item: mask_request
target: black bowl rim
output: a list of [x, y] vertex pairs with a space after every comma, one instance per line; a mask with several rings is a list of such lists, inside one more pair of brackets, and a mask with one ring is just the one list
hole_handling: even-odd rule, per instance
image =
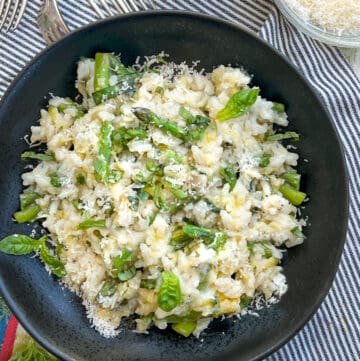
[[[74, 30], [58, 41], [48, 46], [32, 59], [13, 80], [0, 101], [0, 110], [12, 92], [18, 82], [26, 73], [28, 69], [47, 53], [61, 45], [65, 40], [69, 39], [78, 33], [93, 29], [103, 24], [120, 21], [129, 17], [160, 16], [175, 16], [196, 18], [206, 20], [224, 25], [237, 31], [244, 32], [248, 35], [254, 38], [276, 54], [279, 57], [296, 73], [307, 86], [309, 91], [320, 103], [328, 118], [335, 135], [342, 160], [343, 170], [346, 187], [345, 191], [344, 216], [342, 224], [342, 236], [339, 242], [333, 269], [331, 274], [329, 274], [325, 284], [321, 289], [317, 302], [312, 307], [309, 313], [302, 318], [288, 335], [282, 338], [275, 343], [268, 349], [259, 354], [249, 361], [259, 361], [270, 355], [282, 347], [302, 329], [313, 316], [320, 306], [329, 292], [339, 266], [345, 243], [347, 233], [349, 218], [349, 177], [344, 148], [331, 115], [319, 95], [310, 83], [301, 73], [285, 56], [255, 33], [244, 26], [215, 16], [191, 11], [179, 10], [150, 10], [118, 15], [94, 22]], [[0, 294], [4, 298], [10, 309], [22, 326], [39, 344], [55, 356], [65, 361], [74, 361], [68, 355], [54, 347], [45, 335], [42, 335], [36, 331], [16, 304], [11, 298], [1, 277], [0, 278]]]

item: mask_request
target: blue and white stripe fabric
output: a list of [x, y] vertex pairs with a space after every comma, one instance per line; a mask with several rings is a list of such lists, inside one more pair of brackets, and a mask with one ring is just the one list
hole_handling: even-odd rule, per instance
[[[156, 0], [158, 8], [190, 10], [215, 15], [242, 24], [258, 34], [285, 55], [304, 75], [312, 84], [321, 96], [333, 119], [345, 148], [350, 176], [350, 220], [347, 240], [340, 267], [331, 290], [319, 310], [303, 329], [279, 351], [267, 358], [267, 361], [353, 361], [360, 360], [360, 235], [360, 197], [359, 193], [360, 163], [360, 83], [351, 68], [338, 49], [321, 44], [300, 33], [285, 20], [269, 0]], [[9, 84], [27, 62], [42, 50], [45, 46], [35, 21], [41, 4], [41, 0], [30, 0], [19, 29], [13, 34], [0, 33], [0, 98]], [[73, 29], [96, 20], [95, 15], [86, 0], [59, 0], [59, 6], [69, 27]]]

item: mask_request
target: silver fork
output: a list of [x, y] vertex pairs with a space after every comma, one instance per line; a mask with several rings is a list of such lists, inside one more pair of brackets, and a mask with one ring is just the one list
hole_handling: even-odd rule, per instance
[[154, 0], [149, 0], [149, 5], [143, 0], [135, 1], [137, 0], [88, 0], [88, 2], [98, 15], [99, 17], [103, 18], [110, 15], [110, 16], [115, 15], [120, 12], [121, 13], [125, 13], [142, 10], [155, 9], [155, 5]]
[[21, 20], [24, 13], [27, 2], [27, 0], [0, 0], [0, 32], [5, 24], [7, 17], [9, 20], [6, 30], [7, 33], [11, 30], [15, 30], [18, 26]]
[[60, 39], [70, 32], [62, 17], [57, 5], [57, 0], [44, 0], [43, 6], [38, 16], [37, 21], [41, 32], [47, 44], [51, 44]]

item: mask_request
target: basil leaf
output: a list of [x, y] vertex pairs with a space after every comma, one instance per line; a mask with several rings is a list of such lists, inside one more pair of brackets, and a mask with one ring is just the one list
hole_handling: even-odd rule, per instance
[[40, 258], [44, 264], [46, 264], [54, 274], [60, 278], [66, 275], [65, 267], [63, 263], [56, 257], [52, 255], [44, 240], [41, 246], [40, 251]]
[[182, 164], [183, 162], [183, 161], [179, 155], [177, 155], [175, 151], [171, 149], [169, 149], [164, 152], [163, 151], [163, 155], [168, 161], [168, 163], [173, 164]]
[[154, 203], [157, 208], [162, 209], [164, 208], [164, 202], [161, 196], [161, 188], [162, 188], [160, 183], [157, 183], [155, 186], [154, 194], [153, 199]]
[[227, 238], [227, 233], [214, 229], [209, 229], [185, 223], [183, 226], [183, 232], [192, 238], [197, 238], [202, 239], [205, 244], [209, 247], [217, 250], [223, 246], [226, 242]]
[[120, 59], [115, 55], [111, 53], [110, 52], [109, 56], [111, 71], [112, 71], [118, 75], [122, 76], [125, 75], [138, 73], [135, 70], [130, 67], [126, 67], [125, 65], [121, 63]]
[[203, 239], [204, 243], [209, 247], [215, 249], [213, 250], [217, 250], [221, 248], [225, 245], [227, 238], [227, 234], [223, 232], [219, 231], [214, 231], [214, 237], [210, 239]]
[[28, 236], [19, 234], [14, 234], [4, 238], [0, 242], [0, 252], [11, 255], [25, 255], [30, 253], [36, 250], [40, 245], [39, 241]]
[[61, 177], [56, 173], [52, 173], [51, 175], [50, 173], [50, 181], [51, 185], [52, 185], [57, 188], [60, 188], [62, 185]]
[[252, 105], [255, 103], [259, 93], [259, 88], [252, 88], [250, 89], [243, 89], [239, 91], [233, 95], [231, 97], [223, 109], [218, 112], [217, 117], [220, 122], [221, 122], [238, 117], [247, 113]]
[[136, 196], [128, 196], [128, 200], [130, 204], [131, 209], [134, 211], [138, 211], [139, 205], [139, 198]]
[[116, 277], [122, 282], [124, 282], [129, 280], [133, 278], [136, 274], [136, 269], [134, 265], [136, 261], [136, 256], [135, 252], [126, 248], [124, 248], [121, 255], [116, 257], [114, 260], [113, 265], [113, 273], [114, 277]]
[[156, 164], [157, 163], [151, 161], [147, 161], [146, 164], [146, 168], [149, 172], [154, 173], [154, 174], [159, 176], [163, 176], [163, 171], [160, 166]]
[[220, 170], [220, 175], [225, 183], [228, 183], [230, 186], [230, 190], [231, 192], [234, 188], [236, 184], [237, 180], [237, 176], [235, 171], [233, 167], [229, 165]]
[[263, 168], [268, 166], [270, 163], [270, 159], [271, 155], [267, 153], [264, 153], [258, 160], [258, 166]]
[[161, 309], [167, 312], [169, 312], [182, 302], [182, 297], [180, 283], [179, 279], [176, 275], [171, 272], [162, 272], [162, 283], [158, 295], [158, 304]]
[[252, 299], [245, 294], [243, 294], [240, 299], [240, 305], [241, 309], [243, 309], [249, 307], [251, 303]]
[[31, 151], [27, 151], [21, 154], [21, 160], [34, 159], [44, 161], [50, 161], [55, 160], [54, 154], [49, 152], [49, 153], [44, 154], [42, 153], [38, 153]]
[[213, 202], [206, 198], [203, 199], [208, 206], [211, 211], [217, 214], [219, 214], [221, 212], [221, 208], [217, 207]]
[[83, 222], [78, 225], [78, 229], [81, 230], [91, 228], [106, 228], [105, 219], [99, 220], [92, 220], [90, 219]]
[[138, 192], [138, 196], [139, 200], [144, 202], [144, 201], [148, 200], [149, 196], [149, 194], [145, 191], [141, 189]]
[[186, 234], [185, 234], [182, 228], [178, 228], [173, 232], [170, 240], [170, 244], [173, 248], [176, 251], [185, 248], [192, 240], [193, 239]]

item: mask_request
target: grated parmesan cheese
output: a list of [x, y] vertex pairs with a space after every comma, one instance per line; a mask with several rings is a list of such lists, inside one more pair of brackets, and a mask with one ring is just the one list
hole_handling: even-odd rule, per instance
[[344, 34], [355, 34], [360, 32], [360, 0], [286, 0], [287, 4], [303, 18], [308, 21], [321, 28], [339, 35]]
[[[294, 227], [300, 231], [306, 225], [306, 221], [296, 216], [297, 208], [282, 197], [279, 188], [284, 181], [280, 175], [298, 165], [298, 155], [289, 151], [278, 142], [262, 140], [267, 132], [273, 133], [273, 125], [288, 126], [286, 112], [279, 113], [273, 109], [274, 103], [259, 96], [248, 113], [221, 123], [216, 117], [232, 95], [249, 84], [251, 78], [240, 69], [221, 66], [206, 74], [195, 70], [196, 62], [191, 65], [171, 63], [156, 65], [157, 72], [144, 71], [160, 57], [167, 56], [163, 52], [158, 56], [145, 57], [144, 65], [138, 60], [135, 68], [143, 71], [132, 97], [121, 95], [95, 107], [93, 100], [94, 60], [86, 59], [80, 60], [76, 84], [83, 97], [86, 114], [77, 118], [75, 109], [57, 109], [67, 100], [53, 96], [47, 110], [42, 110], [39, 126], [32, 126], [31, 142], [45, 143], [54, 154], [54, 160], [40, 162], [37, 166], [23, 174], [23, 184], [41, 196], [35, 202], [41, 209], [40, 216], [54, 246], [60, 245], [58, 255], [67, 272], [60, 282], [81, 297], [92, 326], [105, 337], [116, 337], [122, 330], [127, 317], [135, 315], [136, 332], [145, 333], [152, 324], [161, 329], [167, 328], [169, 316], [182, 317], [191, 312], [199, 316], [193, 335], [198, 337], [214, 316], [250, 314], [257, 315], [256, 311], [277, 302], [288, 288], [280, 263], [284, 252], [276, 248], [284, 244], [289, 247], [302, 243], [304, 238], [293, 233]], [[180, 139], [153, 126], [146, 128], [147, 138], [130, 140], [125, 148], [112, 148], [109, 169], [121, 172], [121, 177], [112, 183], [99, 181], [94, 167], [99, 153], [101, 129], [104, 122], [110, 122], [114, 128], [135, 128], [141, 125], [131, 109], [144, 106], [184, 128], [186, 124], [179, 113], [180, 105], [193, 115], [209, 115], [210, 123], [202, 138], [194, 141], [191, 147]], [[224, 231], [228, 239], [218, 250], [199, 240], [193, 240], [187, 245], [176, 250], [170, 242], [175, 231], [182, 228], [186, 221], [202, 227], [217, 230], [216, 237]], [[142, 280], [159, 280], [164, 271], [172, 272], [179, 280], [183, 300], [169, 312], [161, 308], [158, 301], [159, 283], [149, 288], [141, 284]], [[148, 163], [158, 163], [162, 170], [161, 179], [165, 186], [161, 190], [161, 200], [170, 206], [176, 199], [167, 186], [179, 187], [191, 201], [184, 204], [171, 214], [162, 206], [155, 203], [151, 188], [159, 181], [148, 167]], [[133, 251], [135, 273], [127, 280], [117, 280], [113, 262], [126, 250]], [[226, 165], [238, 172], [236, 183], [232, 190], [221, 174]], [[104, 225], [95, 229], [82, 229], [78, 226], [86, 220], [104, 220]], [[58, 188], [51, 183], [51, 175], [55, 172], [61, 175], [62, 183]], [[271, 155], [266, 167], [259, 166], [259, 156], [265, 153]], [[242, 302], [244, 297], [251, 300], [251, 310]], [[149, 180], [146, 188], [143, 181], [137, 181], [138, 175]], [[139, 200], [136, 209], [131, 202], [136, 196]], [[140, 199], [139, 195], [142, 188], [147, 197]], [[164, 92], [161, 96], [155, 91], [160, 86]], [[85, 182], [77, 182], [80, 173]]]

